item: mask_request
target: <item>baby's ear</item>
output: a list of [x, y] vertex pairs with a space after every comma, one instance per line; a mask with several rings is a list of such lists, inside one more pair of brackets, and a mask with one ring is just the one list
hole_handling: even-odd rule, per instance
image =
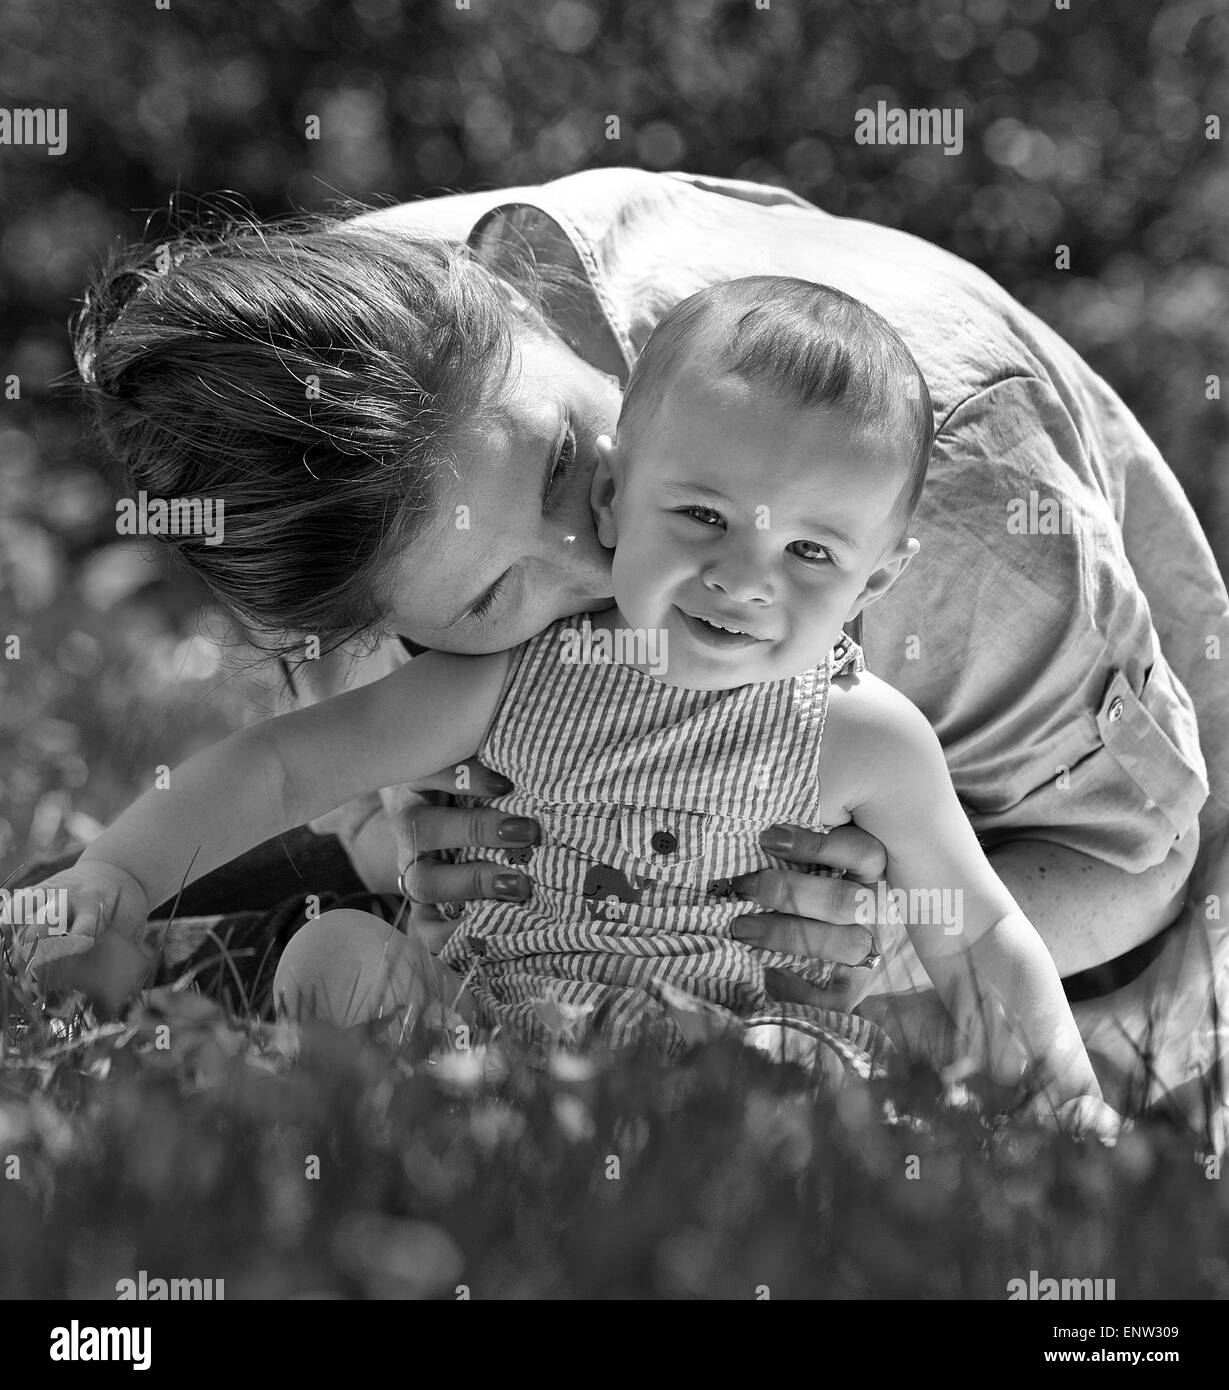
[[591, 507], [596, 520], [596, 528], [599, 541], [605, 548], [613, 548], [616, 543], [616, 527], [614, 515], [614, 506], [618, 491], [619, 473], [619, 456], [617, 446], [609, 435], [598, 435], [595, 444], [598, 461], [593, 477], [591, 489]]
[[921, 547], [915, 538], [907, 537], [883, 556], [879, 564], [867, 579], [865, 586], [852, 606], [845, 622], [850, 621], [866, 607], [884, 596], [898, 580]]

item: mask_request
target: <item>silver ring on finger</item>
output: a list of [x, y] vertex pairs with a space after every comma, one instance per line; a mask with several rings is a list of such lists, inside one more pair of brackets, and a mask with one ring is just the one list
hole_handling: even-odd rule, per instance
[[[419, 855], [407, 862], [398, 873], [397, 885], [403, 899], [415, 905], [427, 905], [426, 901], [415, 898], [409, 890], [407, 876], [416, 863], [427, 855]], [[464, 905], [460, 903], [446, 902], [435, 905], [441, 916], [450, 921], [458, 920], [463, 915]]]
[[852, 968], [860, 968], [873, 969], [882, 961], [882, 954], [872, 936], [870, 947], [865, 957]]
[[413, 903], [421, 902], [414, 897], [410, 890], [407, 877], [412, 868], [424, 858], [429, 856], [425, 854], [419, 854], [405, 863], [400, 870], [397, 877], [397, 887], [403, 898]]

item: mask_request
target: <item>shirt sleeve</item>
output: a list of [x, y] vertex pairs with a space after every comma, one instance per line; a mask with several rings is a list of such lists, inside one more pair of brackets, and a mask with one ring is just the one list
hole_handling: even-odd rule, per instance
[[1061, 844], [1134, 873], [1163, 861], [1176, 839], [1195, 825], [1208, 790], [1192, 701], [1162, 655], [1146, 599], [1128, 561], [1112, 503], [1097, 485], [1084, 444], [1052, 386], [1037, 378], [1013, 375], [980, 391], [954, 409], [939, 429], [927, 487], [913, 528], [922, 550], [894, 589], [864, 615], [864, 643], [870, 668], [915, 700], [939, 733], [958, 794], [979, 834], [991, 840], [1030, 838]]
[[368, 211], [352, 219], [352, 226], [399, 232], [428, 232], [460, 244], [467, 241], [475, 224], [494, 209], [505, 204], [533, 202], [541, 193], [541, 185], [516, 186], [473, 193], [452, 193], [420, 197], [410, 201]]

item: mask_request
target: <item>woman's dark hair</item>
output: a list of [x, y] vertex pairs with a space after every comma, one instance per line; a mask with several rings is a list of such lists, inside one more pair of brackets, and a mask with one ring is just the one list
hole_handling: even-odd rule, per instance
[[221, 544], [199, 535], [167, 536], [179, 555], [249, 630], [250, 639], [270, 654], [302, 653], [302, 634], [316, 635], [323, 651], [376, 629], [386, 616], [391, 566], [431, 513], [442, 480], [456, 469], [449, 446], [485, 418], [513, 361], [513, 329], [519, 324], [546, 327], [530, 298], [515, 308], [506, 283], [457, 245], [435, 236], [365, 226], [333, 217], [270, 227], [248, 219], [212, 236], [196, 233], [117, 254], [91, 287], [73, 326], [75, 356], [105, 448], [124, 471], [127, 486], [152, 498], [210, 498], [224, 501], [224, 536]]

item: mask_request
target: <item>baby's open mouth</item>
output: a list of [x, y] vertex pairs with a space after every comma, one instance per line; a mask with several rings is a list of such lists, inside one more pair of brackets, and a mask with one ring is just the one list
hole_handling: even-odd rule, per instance
[[706, 645], [726, 648], [747, 646], [765, 640], [725, 620], [692, 614], [679, 608], [677, 609], [690, 632]]

